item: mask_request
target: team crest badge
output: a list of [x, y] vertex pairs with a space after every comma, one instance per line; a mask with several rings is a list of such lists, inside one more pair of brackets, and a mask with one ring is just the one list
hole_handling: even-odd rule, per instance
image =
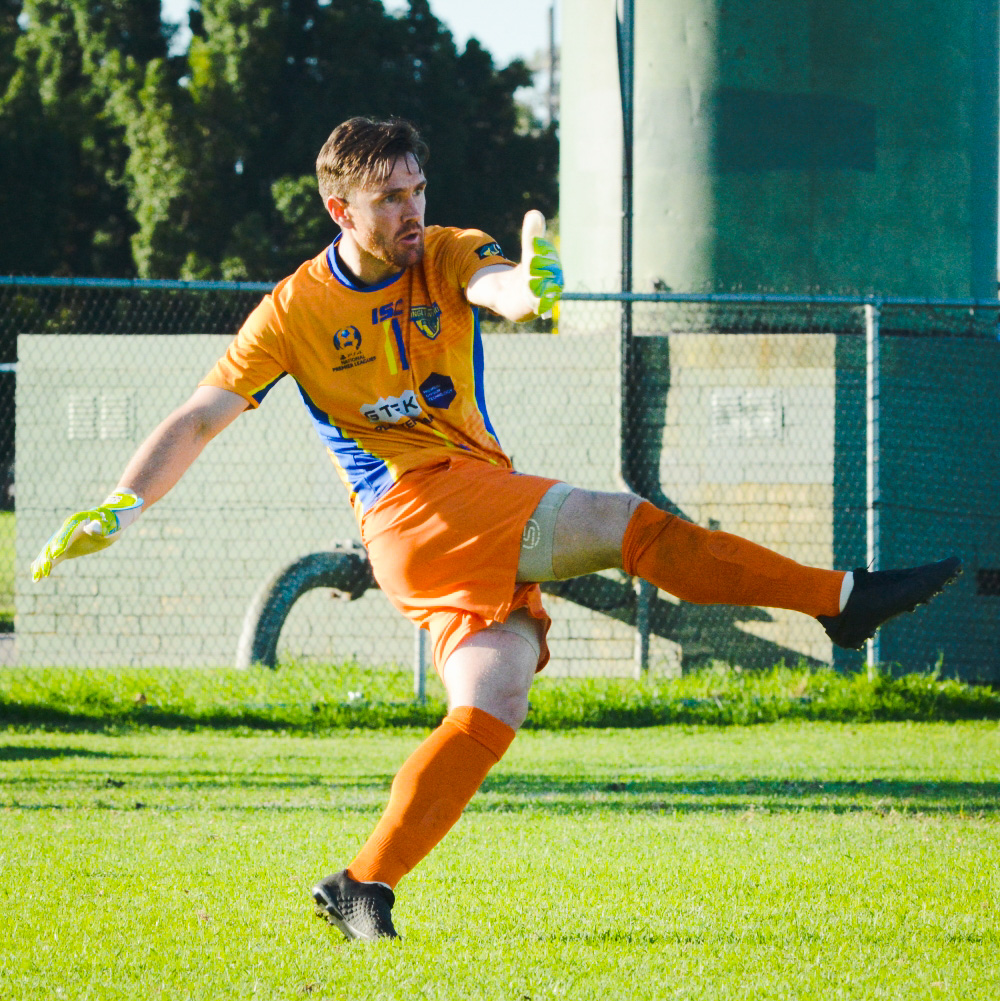
[[435, 303], [429, 305], [412, 306], [410, 310], [410, 319], [422, 334], [429, 339], [434, 340], [440, 333], [441, 308]]
[[476, 249], [476, 253], [480, 259], [485, 259], [492, 256], [498, 256], [502, 257], [502, 250], [500, 246], [497, 242], [490, 242]]

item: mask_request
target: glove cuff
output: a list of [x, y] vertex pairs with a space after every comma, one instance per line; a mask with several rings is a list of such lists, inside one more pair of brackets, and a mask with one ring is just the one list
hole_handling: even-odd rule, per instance
[[117, 526], [109, 534], [113, 534], [126, 528], [140, 516], [144, 502], [142, 498], [128, 491], [119, 490], [113, 492], [104, 500], [100, 506], [111, 510], [117, 522]]

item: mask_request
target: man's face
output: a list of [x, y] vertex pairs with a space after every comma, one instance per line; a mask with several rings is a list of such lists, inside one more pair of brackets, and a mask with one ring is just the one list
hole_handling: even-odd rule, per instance
[[413, 156], [397, 158], [390, 175], [372, 186], [354, 190], [347, 199], [343, 210], [351, 226], [345, 228], [364, 255], [375, 259], [370, 264], [385, 266], [386, 272], [400, 271], [419, 262], [424, 252], [425, 177]]

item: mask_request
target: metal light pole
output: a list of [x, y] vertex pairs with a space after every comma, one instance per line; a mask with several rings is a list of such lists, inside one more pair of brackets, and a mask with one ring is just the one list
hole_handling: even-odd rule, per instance
[[[622, 119], [622, 215], [621, 238], [621, 292], [631, 294], [633, 278], [633, 187], [635, 55], [635, 0], [621, 0], [617, 16], [617, 37]], [[639, 493], [633, 483], [626, 453], [631, 416], [634, 412], [631, 374], [633, 366], [633, 306], [630, 300], [621, 303], [620, 358], [621, 403], [620, 410], [620, 467], [622, 480], [628, 489]], [[649, 618], [655, 587], [640, 580], [636, 587], [635, 655], [634, 660], [636, 677], [641, 677], [649, 668]]]

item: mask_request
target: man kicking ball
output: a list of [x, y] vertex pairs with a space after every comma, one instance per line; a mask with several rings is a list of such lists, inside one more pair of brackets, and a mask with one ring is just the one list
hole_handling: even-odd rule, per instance
[[[174, 486], [211, 439], [248, 408], [257, 408], [278, 379], [290, 374], [350, 496], [377, 583], [397, 609], [431, 634], [434, 662], [448, 694], [448, 713], [439, 727], [411, 754], [395, 777], [385, 812], [353, 862], [315, 885], [312, 895], [326, 917], [350, 939], [396, 938], [391, 914], [396, 886], [448, 832], [526, 718], [531, 681], [548, 660], [548, 625], [538, 583], [620, 568], [685, 601], [792, 609], [817, 618], [836, 645], [858, 649], [887, 619], [927, 601], [960, 572], [957, 557], [899, 572], [836, 571], [807, 567], [737, 536], [693, 525], [632, 494], [595, 492], [513, 470], [486, 413], [478, 306], [520, 322], [550, 310], [563, 291], [562, 268], [540, 213], [531, 210], [524, 218], [520, 263], [514, 264], [484, 232], [424, 225], [427, 147], [410, 123], [352, 118], [335, 129], [318, 155], [317, 174], [321, 199], [341, 232], [329, 247], [275, 286], [248, 318], [230, 347], [186, 402], [158, 426], [130, 460], [115, 490], [102, 505], [69, 516], [32, 564], [36, 582], [62, 561], [102, 549]], [[522, 548], [522, 534], [530, 519], [532, 545]]]

